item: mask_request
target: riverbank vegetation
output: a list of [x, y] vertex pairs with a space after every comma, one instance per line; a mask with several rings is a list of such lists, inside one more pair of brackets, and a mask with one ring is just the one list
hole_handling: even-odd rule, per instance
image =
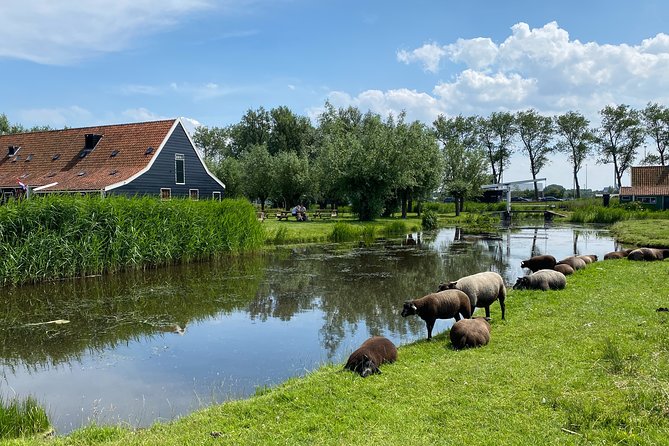
[[447, 330], [438, 334], [432, 342], [420, 341], [400, 347], [398, 362], [382, 367], [382, 374], [364, 379], [342, 370], [342, 364], [325, 365], [303, 378], [294, 378], [272, 389], [262, 388], [250, 399], [216, 405], [169, 423], [159, 423], [147, 429], [133, 430], [123, 427], [88, 426], [67, 436], [48, 440], [23, 438], [9, 444], [32, 445], [88, 444], [93, 445], [270, 444], [441, 444], [445, 443], [489, 445], [506, 444], [663, 444], [669, 434], [669, 313], [655, 309], [669, 306], [669, 286], [666, 281], [666, 265], [662, 262], [634, 262], [625, 259], [599, 262], [569, 277], [567, 288], [561, 291], [509, 291], [506, 321], [501, 320], [498, 306], [491, 308], [493, 320], [490, 345], [479, 349], [456, 351], [450, 349]]
[[611, 228], [611, 232], [619, 242], [627, 245], [645, 247], [669, 248], [669, 220], [665, 219], [661, 220], [653, 219], [647, 220], [626, 220], [615, 223]]
[[0, 285], [17, 284], [145, 268], [212, 259], [223, 254], [259, 249], [264, 241], [264, 235], [252, 205], [244, 199], [216, 201], [169, 200], [163, 201], [150, 197], [138, 198], [110, 197], [104, 198], [48, 195], [35, 197], [28, 200], [12, 201], [0, 207]]
[[13, 399], [6, 399], [0, 396], [0, 440], [13, 438], [24, 437], [46, 432], [50, 426], [47, 415], [46, 410], [40, 406], [34, 398], [30, 397], [23, 399], [11, 398]]

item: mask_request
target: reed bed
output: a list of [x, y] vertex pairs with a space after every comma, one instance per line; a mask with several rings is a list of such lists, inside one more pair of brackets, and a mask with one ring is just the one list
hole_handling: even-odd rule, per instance
[[50, 425], [46, 411], [37, 402], [32, 396], [22, 400], [15, 398], [7, 400], [0, 397], [0, 439], [7, 439], [31, 436], [40, 433], [47, 431]]
[[19, 284], [95, 274], [111, 273], [123, 270], [149, 268], [165, 265], [212, 259], [224, 253], [235, 253], [259, 248], [264, 242], [264, 233], [257, 220], [252, 205], [245, 200], [197, 201], [176, 199], [164, 201], [148, 197], [135, 198], [117, 197], [104, 198], [49, 195], [11, 203], [0, 207], [0, 285]]

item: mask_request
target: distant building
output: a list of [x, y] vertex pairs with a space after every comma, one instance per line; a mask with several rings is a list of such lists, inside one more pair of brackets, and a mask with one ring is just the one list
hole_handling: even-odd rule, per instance
[[88, 193], [133, 195], [152, 195], [164, 198], [179, 197], [188, 197], [192, 199], [221, 199], [226, 187], [207, 168], [179, 119], [157, 121], [5, 135], [0, 135], [0, 189], [3, 199], [27, 193]]
[[620, 188], [620, 203], [636, 201], [652, 206], [658, 210], [664, 210], [669, 209], [669, 167], [665, 166], [640, 166], [631, 168], [631, 186], [625, 186]]

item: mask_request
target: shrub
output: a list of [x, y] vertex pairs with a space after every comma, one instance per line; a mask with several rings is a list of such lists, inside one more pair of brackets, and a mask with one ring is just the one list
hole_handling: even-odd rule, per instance
[[422, 225], [423, 229], [427, 230], [438, 229], [438, 216], [436, 212], [432, 210], [426, 210], [422, 215]]
[[345, 242], [357, 240], [360, 236], [360, 232], [357, 227], [350, 224], [341, 222], [336, 222], [328, 238], [332, 242]]

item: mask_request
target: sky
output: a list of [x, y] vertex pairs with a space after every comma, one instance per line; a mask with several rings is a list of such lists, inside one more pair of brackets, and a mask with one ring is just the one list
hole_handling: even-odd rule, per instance
[[[608, 105], [626, 104], [641, 109], [650, 101], [669, 106], [669, 3], [662, 0], [612, 1], [416, 0], [64, 0], [1, 0], [0, 9], [0, 110], [13, 124], [79, 127], [181, 117], [190, 125], [221, 126], [237, 123], [248, 109], [284, 107], [315, 120], [327, 101], [338, 107], [354, 106], [386, 116], [406, 111], [408, 119], [431, 124], [437, 116], [475, 115], [486, 116], [493, 112], [533, 109], [550, 116], [573, 110], [583, 113], [595, 128], [600, 122], [599, 110]], [[579, 175], [580, 186], [597, 189], [614, 184], [613, 166], [597, 164], [593, 157]], [[556, 156], [538, 176], [571, 189], [572, 185], [571, 165], [561, 156]], [[518, 152], [504, 175], [504, 182], [531, 178], [528, 158]], [[628, 174], [622, 181], [629, 186]]]

